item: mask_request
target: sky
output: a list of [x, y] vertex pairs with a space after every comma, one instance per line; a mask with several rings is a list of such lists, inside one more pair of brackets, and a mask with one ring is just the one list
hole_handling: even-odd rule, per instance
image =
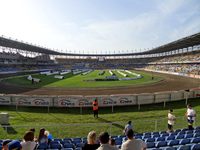
[[49, 48], [60, 52], [77, 53], [103, 54], [136, 52], [148, 50], [193, 34], [200, 32], [200, 0], [0, 0], [0, 35], [41, 46]]

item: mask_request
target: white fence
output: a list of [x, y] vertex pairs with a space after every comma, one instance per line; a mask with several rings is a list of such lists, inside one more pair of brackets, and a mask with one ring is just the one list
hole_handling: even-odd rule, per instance
[[80, 95], [78, 96], [74, 95], [68, 96], [70, 95], [64, 96], [42, 96], [16, 95], [0, 95], [0, 105], [15, 105], [16, 107], [21, 106], [29, 106], [50, 107], [81, 107], [79, 108], [86, 107], [91, 107], [92, 105], [92, 101], [96, 98], [98, 99], [99, 105], [100, 107], [121, 106], [138, 105], [139, 108], [141, 104], [142, 105], [145, 104], [160, 103], [164, 103], [171, 101], [175, 101], [179, 100], [186, 99], [186, 104], [188, 98], [195, 98], [200, 97], [200, 88], [195, 88], [197, 89], [192, 89], [191, 88], [189, 92], [183, 90], [181, 91], [160, 92], [156, 93], [131, 94], [109, 95], [86, 96], [82, 96]]

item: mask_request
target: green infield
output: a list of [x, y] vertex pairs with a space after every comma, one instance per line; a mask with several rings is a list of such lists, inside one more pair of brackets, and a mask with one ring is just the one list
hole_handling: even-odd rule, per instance
[[[143, 77], [142, 78], [134, 80], [130, 80], [110, 81], [93, 81], [98, 78], [99, 79], [105, 78], [107, 76], [111, 76], [109, 72], [109, 70], [105, 70], [105, 72], [103, 75], [99, 75], [100, 70], [95, 70], [85, 75], [80, 74], [76, 75], [72, 75], [72, 73], [65, 75], [64, 74], [64, 79], [55, 79], [53, 74], [49, 76], [37, 74], [32, 75], [33, 78], [37, 78], [41, 80], [41, 82], [32, 84], [30, 80], [27, 80], [28, 75], [24, 76], [22, 76], [12, 77], [4, 80], [4, 82], [6, 82], [10, 84], [15, 84], [20, 86], [31, 87], [53, 87], [72, 88], [100, 88], [113, 87], [132, 86], [136, 86], [141, 85], [150, 84], [158, 82], [162, 80], [162, 78], [154, 75], [154, 80], [152, 80], [152, 75], [153, 74], [140, 71], [131, 71], [133, 72], [141, 75]], [[136, 77], [136, 76], [126, 72], [122, 71], [122, 72], [127, 74], [128, 78], [132, 78]], [[116, 71], [112, 71], [114, 72], [118, 78], [124, 78], [123, 76]]]
[[[36, 128], [36, 136], [38, 136], [39, 130], [40, 128], [44, 128], [52, 133], [55, 138], [80, 137], [86, 137], [88, 132], [92, 130], [96, 130], [98, 134], [103, 131], [108, 131], [112, 135], [122, 135], [122, 131], [126, 123], [130, 120], [133, 122], [134, 130], [139, 133], [145, 132], [160, 131], [165, 131], [167, 128], [167, 117], [168, 109], [173, 109], [174, 113], [177, 118], [173, 129], [187, 128], [187, 123], [185, 115], [186, 110], [185, 101], [181, 101], [171, 102], [166, 103], [166, 107], [163, 109], [163, 104], [159, 104], [143, 105], [139, 111], [137, 106], [120, 107], [114, 107], [114, 113], [110, 107], [106, 108], [100, 108], [99, 113], [99, 118], [97, 119], [93, 118], [92, 108], [86, 108], [82, 110], [82, 115], [79, 108], [50, 108], [49, 114], [47, 111], [47, 108], [19, 107], [17, 111], [15, 107], [0, 106], [0, 112], [6, 112], [10, 115], [9, 121], [10, 125], [6, 127], [2, 126], [0, 129], [0, 139], [22, 139], [24, 132], [32, 128]], [[190, 99], [188, 102], [193, 105], [197, 115], [195, 126], [200, 126], [200, 116], [198, 115], [200, 111], [200, 99]]]

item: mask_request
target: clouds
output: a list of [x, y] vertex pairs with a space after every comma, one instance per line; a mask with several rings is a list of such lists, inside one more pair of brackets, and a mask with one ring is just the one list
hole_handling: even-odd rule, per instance
[[[161, 0], [150, 0], [133, 1], [127, 0], [123, 1], [119, 0], [112, 0], [108, 1], [102, 0], [101, 2], [76, 0], [76, 2], [59, 0], [60, 1], [44, 1], [38, 5], [40, 1], [29, 0], [9, 1], [0, 0], [0, 17], [2, 21], [0, 25], [0, 33], [9, 36], [44, 46], [66, 50], [66, 49], [72, 52], [76, 51], [78, 53], [84, 50], [90, 53], [103, 53], [122, 51], [122, 50], [132, 52], [131, 50], [156, 47], [200, 31], [200, 5], [198, 0], [185, 1], [183, 0]], [[11, 2], [13, 5], [9, 6]]]

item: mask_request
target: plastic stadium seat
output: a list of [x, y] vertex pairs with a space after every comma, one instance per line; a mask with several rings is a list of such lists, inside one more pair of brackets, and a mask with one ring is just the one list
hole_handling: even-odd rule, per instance
[[191, 138], [191, 143], [200, 143], [200, 138], [193, 138], [192, 140]]
[[172, 132], [171, 131], [170, 136], [173, 135], [175, 136], [181, 132], [178, 133], [174, 132]]
[[73, 148], [64, 148], [61, 150], [73, 150]]
[[165, 141], [165, 137], [159, 137], [155, 140], [158, 141]]
[[195, 130], [194, 133], [200, 133], [200, 130]]
[[47, 149], [48, 148], [48, 144], [46, 143], [42, 143], [38, 145], [37, 149]]
[[61, 142], [63, 140], [61, 139], [56, 138], [52, 140], [56, 142]]
[[135, 136], [143, 136], [143, 134], [142, 133], [139, 133], [135, 134]]
[[175, 130], [176, 133], [178, 133], [182, 130], [180, 129]]
[[183, 139], [185, 136], [185, 134], [178, 134], [176, 137], [176, 139]]
[[168, 133], [165, 131], [160, 131], [159, 134]]
[[200, 144], [196, 144], [192, 146], [191, 149], [192, 150], [200, 150]]
[[160, 137], [160, 134], [157, 134], [153, 135], [153, 139], [154, 138]]
[[116, 140], [115, 143], [117, 145], [121, 145], [122, 144], [122, 140], [118, 139], [120, 140]]
[[142, 139], [142, 136], [135, 136], [136, 139]]
[[177, 140], [172, 140], [168, 142], [168, 146], [180, 145], [179, 144], [179, 142], [181, 141]]
[[199, 126], [194, 129], [196, 130], [200, 130], [200, 126]]
[[174, 147], [167, 147], [163, 150], [178, 150]]
[[82, 147], [86, 144], [82, 143], [77, 143], [76, 146], [77, 148]]
[[148, 138], [144, 141], [147, 142], [155, 142], [155, 138]]
[[182, 139], [179, 144], [182, 145], [190, 144], [190, 141], [192, 140], [188, 139]]
[[153, 142], [147, 142], [147, 148], [154, 148], [155, 147], [155, 143]]
[[193, 134], [187, 134], [186, 133], [185, 138], [193, 138]]
[[194, 137], [197, 137], [195, 138], [200, 137], [200, 133], [195, 133]]
[[164, 137], [169, 136], [169, 133], [165, 133], [161, 134], [161, 137]]
[[188, 128], [185, 128], [180, 131], [188, 131]]
[[147, 135], [149, 134], [145, 135], [144, 134], [143, 139], [147, 138], [151, 138], [151, 135]]
[[148, 132], [144, 133], [144, 137], [146, 135], [151, 135], [151, 132]]
[[190, 130], [186, 131], [186, 134], [193, 134], [195, 132], [193, 130]]
[[64, 143], [63, 146], [65, 148], [74, 148], [74, 145], [69, 143]]
[[181, 145], [183, 146], [178, 146], [180, 147], [176, 150], [190, 150], [191, 148], [191, 146], [189, 145]]
[[175, 138], [175, 136], [173, 135], [169, 136], [165, 139], [168, 140], [174, 140]]
[[152, 135], [160, 135], [160, 133], [158, 132], [153, 132]]
[[55, 143], [51, 144], [50, 142], [50, 148], [53, 149], [61, 149], [62, 148], [61, 144], [57, 144]]
[[159, 147], [163, 147], [167, 146], [167, 142], [165, 141], [158, 141], [160, 142], [156, 143], [156, 147], [159, 148]]

